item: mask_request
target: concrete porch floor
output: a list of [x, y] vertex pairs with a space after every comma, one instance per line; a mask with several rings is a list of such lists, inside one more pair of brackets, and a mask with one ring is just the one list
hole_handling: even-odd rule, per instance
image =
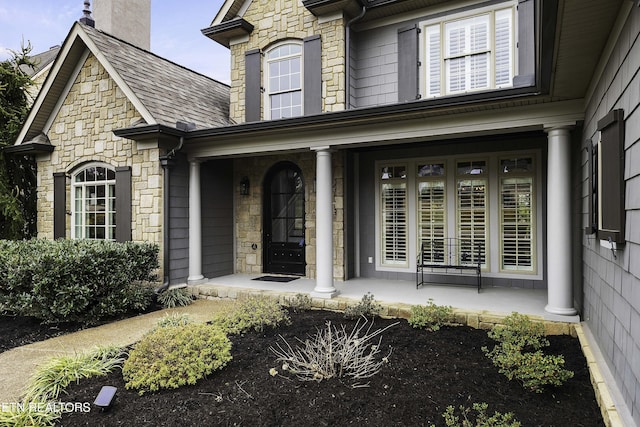
[[[424, 304], [431, 298], [436, 305], [450, 306], [464, 310], [478, 310], [506, 314], [514, 312], [542, 317], [546, 320], [575, 323], [580, 322], [579, 316], [565, 316], [548, 313], [544, 310], [547, 303], [547, 289], [508, 288], [500, 287], [485, 287], [478, 293], [475, 287], [470, 286], [424, 285], [417, 289], [414, 281], [356, 278], [346, 281], [335, 281], [334, 286], [339, 292], [339, 297], [354, 299], [356, 302], [369, 292], [373, 295], [376, 301], [385, 303]], [[284, 283], [253, 280], [265, 274], [233, 274], [210, 279], [200, 286], [222, 286], [265, 290], [280, 292], [310, 294], [315, 289], [315, 279], [300, 278]]]

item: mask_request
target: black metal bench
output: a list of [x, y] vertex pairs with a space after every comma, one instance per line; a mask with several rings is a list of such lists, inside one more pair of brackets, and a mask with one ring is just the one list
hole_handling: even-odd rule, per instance
[[470, 270], [475, 272], [478, 293], [480, 291], [482, 283], [481, 269], [484, 258], [483, 243], [456, 238], [442, 238], [422, 241], [417, 260], [416, 289], [426, 283], [433, 283], [425, 280], [425, 270], [427, 270], [427, 275], [437, 270], [457, 270]]

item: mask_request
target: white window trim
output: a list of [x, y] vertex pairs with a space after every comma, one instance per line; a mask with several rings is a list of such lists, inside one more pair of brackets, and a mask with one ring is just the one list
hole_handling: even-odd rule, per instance
[[[90, 163], [84, 164], [80, 167], [74, 170], [71, 174], [70, 196], [71, 212], [71, 239], [91, 239], [85, 236], [77, 236], [75, 220], [77, 211], [76, 206], [75, 190], [79, 187], [83, 188], [87, 185], [86, 182], [78, 183], [75, 182], [75, 178], [77, 174], [91, 167], [101, 167], [115, 172], [115, 168], [108, 164], [100, 162], [92, 162]], [[111, 180], [99, 181], [91, 181], [94, 182], [104, 183], [104, 185], [113, 185], [115, 188], [116, 182], [115, 178]], [[85, 230], [86, 225], [83, 218], [82, 230]], [[116, 240], [114, 239], [93, 239], [96, 240]], [[110, 226], [108, 223], [104, 226]], [[108, 215], [106, 221], [108, 222]]]
[[[263, 80], [264, 92], [263, 96], [264, 114], [265, 120], [272, 120], [271, 115], [271, 97], [269, 67], [270, 60], [268, 58], [270, 52], [284, 45], [290, 44], [294, 44], [299, 46], [301, 50], [299, 57], [300, 59], [300, 81], [301, 103], [301, 116], [304, 115], [304, 44], [301, 40], [295, 39], [288, 39], [279, 42], [269, 47], [265, 52], [263, 58]], [[297, 55], [292, 55], [291, 57], [299, 56]]]
[[[542, 233], [544, 216], [542, 200], [542, 171], [540, 150], [533, 150], [495, 152], [471, 156], [459, 155], [381, 160], [375, 161], [375, 270], [383, 272], [399, 272], [416, 273], [416, 259], [418, 252], [417, 181], [414, 174], [409, 173], [407, 180], [407, 204], [408, 236], [407, 265], [399, 266], [382, 265], [381, 260], [382, 241], [381, 230], [381, 180], [378, 172], [384, 164], [406, 165], [408, 171], [414, 171], [419, 163], [428, 163], [445, 162], [446, 172], [446, 196], [447, 210], [446, 223], [447, 237], [455, 237], [457, 232], [456, 213], [456, 188], [457, 176], [456, 163], [460, 161], [486, 160], [488, 171], [487, 229], [486, 234], [489, 245], [485, 248], [486, 266], [482, 271], [483, 277], [519, 280], [544, 280], [543, 237]], [[500, 185], [498, 169], [500, 159], [509, 156], [524, 157], [529, 156], [533, 158], [535, 166], [534, 187], [535, 210], [533, 223], [535, 236], [534, 248], [534, 272], [501, 270], [500, 265], [500, 215], [493, 215], [500, 210]]]
[[[517, 47], [518, 41], [517, 1], [512, 0], [496, 4], [449, 14], [443, 13], [436, 18], [429, 19], [419, 22], [420, 33], [419, 52], [420, 64], [419, 77], [419, 88], [422, 98], [438, 98], [469, 93], [474, 93], [512, 87], [512, 84], [495, 86], [495, 69], [494, 65], [495, 39], [495, 13], [507, 9], [512, 9], [512, 25], [513, 37], [511, 65], [512, 76], [517, 76], [518, 62]], [[444, 24], [448, 22], [470, 18], [491, 12], [490, 25], [491, 36], [489, 50], [491, 54], [489, 77], [491, 81], [490, 88], [467, 90], [450, 93], [446, 93], [446, 82], [445, 67], [442, 61], [440, 67], [441, 91], [439, 95], [428, 95], [426, 74], [427, 70], [427, 28], [436, 25], [440, 25], [440, 51], [441, 59], [444, 55], [445, 47]]]

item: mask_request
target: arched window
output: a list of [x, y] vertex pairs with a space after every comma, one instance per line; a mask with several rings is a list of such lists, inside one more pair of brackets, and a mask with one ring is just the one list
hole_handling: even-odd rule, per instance
[[277, 45], [266, 52], [266, 101], [265, 99], [267, 119], [275, 119], [299, 116], [303, 115], [302, 76], [302, 44], [298, 42], [288, 42]]
[[81, 239], [96, 239], [115, 240], [116, 218], [116, 174], [114, 169], [109, 166], [97, 163], [88, 165], [73, 174], [71, 187], [72, 201], [72, 238]]

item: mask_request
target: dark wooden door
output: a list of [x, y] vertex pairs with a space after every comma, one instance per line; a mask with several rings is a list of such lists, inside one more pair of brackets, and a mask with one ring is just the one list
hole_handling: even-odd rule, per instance
[[288, 162], [283, 162], [274, 166], [266, 176], [264, 192], [264, 272], [271, 273], [305, 275], [305, 226], [304, 181], [300, 170], [295, 164]]

